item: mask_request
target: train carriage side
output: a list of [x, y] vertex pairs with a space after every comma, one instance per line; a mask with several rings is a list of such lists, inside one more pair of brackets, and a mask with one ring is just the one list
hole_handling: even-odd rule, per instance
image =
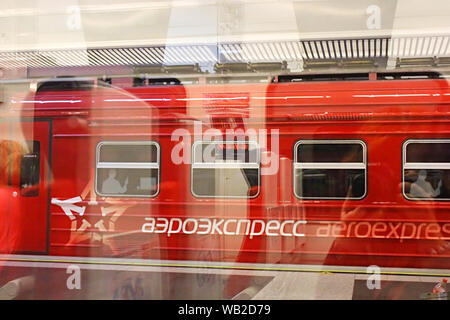
[[450, 94], [447, 82], [443, 80], [404, 80], [400, 81], [378, 81], [165, 86], [114, 90], [100, 89], [78, 92], [54, 92], [34, 96], [34, 110], [22, 110], [23, 117], [38, 120], [48, 119], [51, 126], [50, 172], [40, 172], [50, 177], [49, 220], [45, 222], [49, 254], [71, 256], [107, 256], [210, 261], [345, 265], [369, 265], [428, 268], [449, 268], [450, 255], [447, 243], [450, 238], [448, 149], [450, 136], [448, 99]]
[[450, 159], [448, 82], [444, 80], [402, 80], [398, 81], [364, 81], [360, 82], [283, 84], [271, 85], [266, 96], [273, 97], [267, 104], [268, 119], [287, 115], [283, 123], [274, 121], [280, 130], [285, 149], [279, 153], [292, 154], [294, 160], [292, 204], [302, 207], [306, 216], [306, 241], [297, 261], [305, 259], [329, 265], [375, 265], [396, 267], [449, 268], [449, 203], [448, 193], [450, 185], [448, 166]]

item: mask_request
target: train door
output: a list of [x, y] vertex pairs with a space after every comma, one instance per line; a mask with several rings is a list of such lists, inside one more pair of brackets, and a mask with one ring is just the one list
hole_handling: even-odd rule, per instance
[[48, 206], [49, 186], [48, 178], [49, 174], [49, 167], [48, 163], [50, 123], [46, 121], [15, 121], [7, 123], [3, 123], [1, 127], [3, 150], [7, 160], [3, 167], [3, 171], [7, 173], [4, 179], [6, 183], [2, 189], [2, 202], [7, 205], [2, 208], [0, 213], [3, 243], [0, 251], [10, 253], [47, 253]]

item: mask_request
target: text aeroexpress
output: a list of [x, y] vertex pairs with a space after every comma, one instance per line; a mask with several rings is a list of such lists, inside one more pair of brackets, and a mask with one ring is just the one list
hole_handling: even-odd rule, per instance
[[146, 217], [140, 230], [145, 233], [168, 234], [169, 238], [172, 234], [223, 235], [246, 235], [251, 239], [257, 236], [303, 237], [307, 236], [341, 238], [374, 238], [397, 239], [401, 241], [409, 239], [450, 240], [450, 223], [424, 222], [404, 222], [382, 221], [371, 222], [365, 221], [310, 221], [290, 219], [284, 220], [239, 219], [211, 218]]
[[142, 226], [141, 230], [145, 233], [164, 233], [168, 236], [179, 233], [204, 235], [207, 234], [230, 235], [248, 235], [251, 240], [255, 236], [269, 236], [304, 237], [305, 235], [302, 229], [302, 225], [306, 224], [306, 220], [295, 220], [291, 219], [282, 221], [276, 220], [270, 220], [266, 221], [257, 219], [235, 219], [201, 218], [192, 218], [180, 219], [182, 218], [146, 217], [146, 222]]

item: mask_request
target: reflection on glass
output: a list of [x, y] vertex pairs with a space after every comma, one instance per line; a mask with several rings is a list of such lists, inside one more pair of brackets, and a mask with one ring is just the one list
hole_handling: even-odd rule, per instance
[[105, 144], [101, 146], [99, 162], [128, 162], [149, 163], [158, 161], [158, 153], [157, 146], [154, 144], [147, 145], [143, 144], [130, 144], [132, 145], [124, 144], [119, 145], [115, 144]]
[[363, 162], [363, 150], [362, 145], [353, 143], [322, 143], [316, 142], [318, 143], [300, 143], [297, 147], [297, 162], [318, 162], [322, 163], [337, 162]]

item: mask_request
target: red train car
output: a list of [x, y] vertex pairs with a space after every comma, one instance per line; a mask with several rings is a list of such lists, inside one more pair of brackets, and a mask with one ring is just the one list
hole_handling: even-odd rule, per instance
[[94, 85], [73, 81], [44, 83], [34, 93], [14, 98], [2, 113], [1, 132], [1, 219], [0, 244], [2, 253], [26, 253], [68, 256], [125, 257], [151, 259], [262, 263], [346, 265], [430, 268], [450, 268], [450, 87], [446, 79], [405, 79], [387, 74], [330, 76], [279, 76], [269, 83], [158, 85], [122, 88]]

